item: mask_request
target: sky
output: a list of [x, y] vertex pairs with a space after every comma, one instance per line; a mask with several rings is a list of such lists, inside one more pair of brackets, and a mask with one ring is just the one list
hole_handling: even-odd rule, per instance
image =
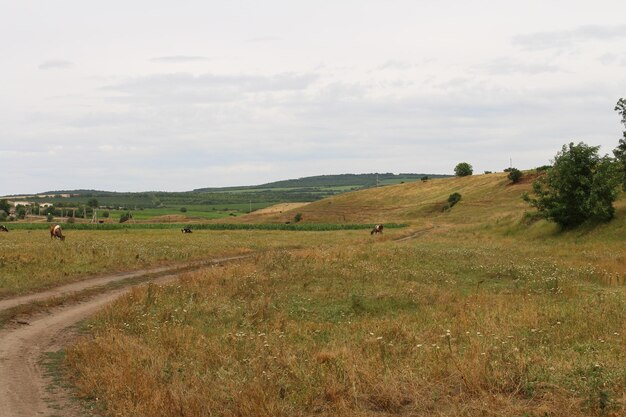
[[457, 162], [470, 162], [476, 174], [513, 167], [526, 170], [549, 163], [564, 144], [582, 141], [610, 154], [625, 129], [613, 107], [626, 91], [626, 1], [484, 1], [359, 0], [171, 1], [0, 0], [0, 195], [35, 193], [54, 190], [93, 189], [113, 191], [184, 191], [205, 187], [248, 185], [316, 175], [377, 172], [451, 174]]

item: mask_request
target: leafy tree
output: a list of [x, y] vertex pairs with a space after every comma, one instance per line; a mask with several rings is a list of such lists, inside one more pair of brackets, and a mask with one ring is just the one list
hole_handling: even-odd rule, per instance
[[53, 214], [52, 213], [48, 213], [46, 217], [47, 222], [52, 222], [54, 218]]
[[294, 217], [294, 221], [297, 223], [301, 221], [302, 219], [302, 215], [301, 213], [297, 213]]
[[590, 219], [608, 221], [614, 216], [613, 202], [617, 197], [617, 187], [620, 182], [612, 159], [607, 156], [602, 157], [598, 155], [599, 146], [589, 146], [581, 142], [576, 145], [572, 143], [563, 146], [561, 151], [555, 156], [553, 167], [543, 176], [533, 183], [534, 198], [526, 194], [523, 198], [538, 210], [544, 217], [555, 222], [565, 228], [574, 227]]
[[89, 207], [93, 208], [97, 208], [99, 207], [99, 203], [97, 199], [96, 198], [92, 198], [88, 200], [87, 205]]
[[10, 205], [8, 201], [9, 200], [3, 199], [1, 200], [0, 201], [0, 209], [8, 214], [10, 210]]
[[514, 184], [520, 181], [523, 175], [521, 171], [519, 169], [515, 168], [511, 168], [507, 177]]
[[465, 176], [469, 176], [473, 174], [473, 170], [472, 166], [468, 163], [464, 162], [460, 162], [462, 163], [457, 164], [455, 168], [454, 167], [455, 175], [461, 177]]
[[[623, 138], [619, 140], [619, 145], [612, 151], [617, 161], [621, 175], [622, 188], [626, 191], [626, 130], [623, 133]], [[621, 115], [622, 119], [621, 121], [625, 128], [626, 128], [626, 99], [620, 98], [614, 110], [618, 112]]]
[[16, 217], [19, 219], [24, 219], [26, 216], [27, 212], [25, 207], [20, 205], [19, 204], [16, 208]]

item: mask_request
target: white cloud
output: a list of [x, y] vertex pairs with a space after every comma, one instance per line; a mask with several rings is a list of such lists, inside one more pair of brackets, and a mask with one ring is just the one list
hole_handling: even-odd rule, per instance
[[41, 70], [60, 69], [65, 69], [69, 68], [73, 65], [71, 61], [65, 60], [46, 60], [37, 67]]
[[567, 48], [572, 47], [579, 43], [590, 42], [597, 42], [624, 39], [626, 38], [626, 24], [620, 25], [584, 25], [571, 30], [549, 31], [518, 35], [514, 36], [512, 40], [515, 45], [528, 49], [538, 49]]
[[193, 56], [177, 55], [172, 56], [164, 56], [151, 58], [150, 61], [156, 63], [187, 63], [191, 62], [206, 61], [210, 59], [203, 56]]
[[[93, 188], [136, 191], [152, 189], [185, 190], [210, 186], [244, 185], [319, 174], [378, 171], [448, 173], [460, 159], [470, 161], [477, 171], [502, 169], [511, 157], [520, 169], [546, 164], [565, 142], [583, 140], [610, 152], [623, 130], [612, 107], [626, 89], [623, 72], [626, 6], [616, 1], [603, 6], [576, 1], [494, 3], [485, 1], [425, 5], [401, 0], [392, 6], [373, 1], [305, 4], [275, 0], [244, 6], [227, 3], [191, 2], [186, 8], [160, 3], [110, 1], [96, 13], [79, 1], [69, 0], [62, 7], [41, 3], [40, 20], [16, 1], [0, 18], [0, 44], [7, 57], [0, 68], [4, 100], [0, 101], [0, 166], [12, 176], [1, 192], [34, 192], [58, 188]], [[45, 58], [68, 56], [81, 65]]]

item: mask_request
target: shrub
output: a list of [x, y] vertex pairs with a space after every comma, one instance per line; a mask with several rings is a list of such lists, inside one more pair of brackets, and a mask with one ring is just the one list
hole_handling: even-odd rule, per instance
[[468, 163], [464, 162], [460, 162], [462, 163], [457, 164], [455, 168], [454, 167], [455, 175], [461, 177], [465, 176], [469, 176], [473, 174], [473, 170], [472, 166]]
[[421, 179], [422, 182], [425, 182], [429, 180], [429, 177], [427, 176], [422, 176]]
[[184, 213], [187, 212], [187, 208], [185, 207], [181, 207], [180, 210], [180, 212]]
[[542, 177], [533, 183], [534, 198], [526, 194], [522, 197], [546, 218], [555, 222], [564, 228], [577, 226], [590, 219], [609, 221], [614, 215], [613, 201], [617, 198], [617, 190], [620, 180], [616, 165], [613, 160], [606, 156], [602, 157], [598, 155], [599, 146], [589, 146], [581, 142], [576, 145], [572, 143], [563, 146], [561, 151], [555, 157], [553, 167]]
[[523, 176], [522, 171], [516, 168], [511, 168], [507, 177], [514, 184], [519, 182]]
[[109, 218], [110, 214], [109, 211], [105, 211], [102, 213], [102, 217], [105, 218]]
[[462, 197], [460, 193], [456, 192], [449, 196], [447, 201], [447, 205], [445, 205], [442, 211], [445, 211], [450, 209], [461, 200]]
[[53, 214], [52, 213], [48, 213], [46, 217], [47, 222], [52, 222], [54, 218]]
[[453, 206], [461, 200], [461, 194], [457, 192], [451, 194], [448, 199], [448, 203], [451, 208]]
[[302, 220], [302, 215], [301, 213], [297, 213], [294, 217], [294, 222], [298, 223], [299, 222]]
[[120, 223], [123, 223], [131, 219], [132, 219], [132, 213], [129, 211], [120, 216]]

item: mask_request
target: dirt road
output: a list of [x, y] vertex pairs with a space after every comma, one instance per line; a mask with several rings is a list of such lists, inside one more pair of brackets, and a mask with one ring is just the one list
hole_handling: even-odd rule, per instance
[[[28, 324], [13, 324], [0, 331], [0, 417], [17, 417], [52, 416], [75, 417], [81, 415], [78, 409], [69, 402], [47, 390], [49, 382], [44, 378], [44, 371], [41, 362], [45, 352], [56, 352], [68, 343], [68, 328], [91, 315], [135, 286], [144, 284], [135, 284], [109, 291], [78, 303], [53, 309], [50, 313], [29, 320]], [[160, 274], [148, 282], [163, 283], [175, 280], [182, 271], [250, 257], [253, 255], [243, 255], [235, 257], [216, 259], [184, 266], [165, 268], [156, 268], [109, 276], [101, 276], [96, 279], [84, 281], [37, 294], [0, 301], [0, 310], [9, 308], [36, 300], [41, 300], [104, 285], [111, 282], [155, 274]]]

